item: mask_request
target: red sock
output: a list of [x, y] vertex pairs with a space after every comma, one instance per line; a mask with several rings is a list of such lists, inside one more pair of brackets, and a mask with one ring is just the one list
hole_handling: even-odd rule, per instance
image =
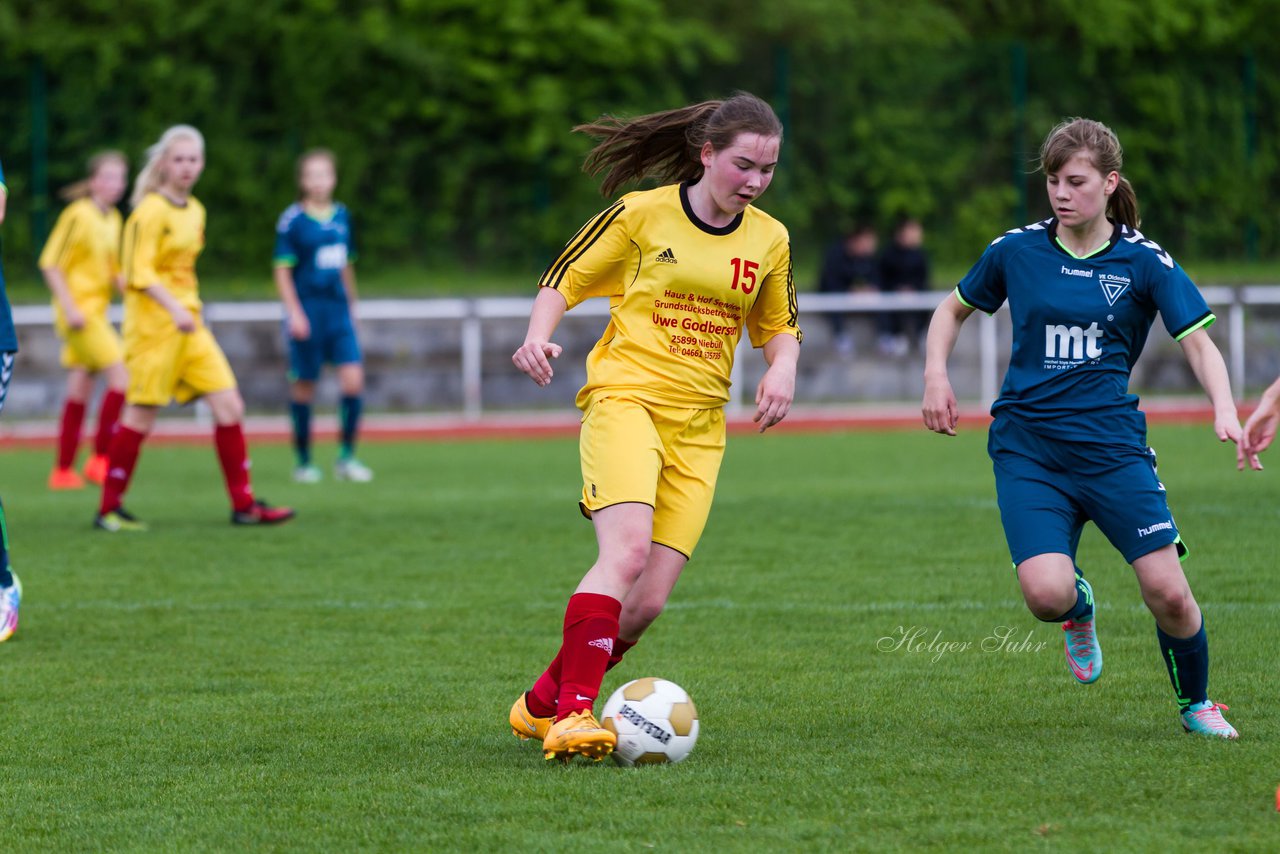
[[108, 454], [109, 461], [108, 472], [103, 484], [103, 491], [99, 511], [101, 515], [116, 510], [121, 506], [123, 496], [131, 479], [145, 435], [128, 427], [120, 426], [113, 437]]
[[614, 645], [605, 671], [611, 670], [619, 664], [626, 653], [635, 646], [638, 641], [632, 642], [625, 641], [620, 638], [615, 638]]
[[67, 399], [64, 405], [61, 418], [58, 444], [57, 465], [58, 469], [70, 469], [74, 464], [81, 436], [81, 429], [86, 407], [84, 402]]
[[215, 432], [215, 444], [222, 469], [228, 494], [234, 510], [240, 512], [249, 510], [254, 505], [254, 497], [250, 481], [249, 466], [246, 444], [241, 425], [237, 423], [232, 425], [217, 425]]
[[534, 684], [527, 697], [527, 703], [530, 713], [538, 717], [550, 717], [556, 715], [562, 660], [562, 654], [558, 652], [554, 660]]
[[557, 719], [563, 719], [572, 713], [591, 709], [598, 695], [619, 628], [620, 601], [607, 595], [588, 593], [575, 593], [570, 599], [566, 610], [561, 656], [561, 680], [557, 706]]
[[104, 455], [108, 453], [111, 440], [116, 428], [121, 411], [125, 402], [125, 393], [108, 388], [99, 406], [97, 433], [95, 439], [95, 454]]

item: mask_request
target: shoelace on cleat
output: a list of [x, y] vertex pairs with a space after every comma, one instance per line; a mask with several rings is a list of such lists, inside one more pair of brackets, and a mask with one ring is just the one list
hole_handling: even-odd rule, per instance
[[1209, 707], [1195, 712], [1188, 713], [1191, 718], [1213, 730], [1220, 731], [1228, 731], [1232, 729], [1222, 716], [1222, 711], [1229, 711], [1229, 705], [1215, 703]]
[[1067, 637], [1068, 649], [1073, 658], [1092, 657], [1093, 635], [1092, 624], [1078, 624], [1073, 623], [1064, 625]]

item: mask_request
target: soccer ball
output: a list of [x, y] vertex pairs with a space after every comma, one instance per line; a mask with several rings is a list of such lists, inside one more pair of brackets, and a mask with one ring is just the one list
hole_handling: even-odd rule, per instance
[[601, 725], [617, 735], [617, 744], [612, 755], [619, 765], [660, 764], [681, 762], [691, 752], [699, 733], [698, 715], [693, 701], [681, 687], [670, 681], [653, 677], [648, 677], [627, 682], [613, 693], [603, 707]]

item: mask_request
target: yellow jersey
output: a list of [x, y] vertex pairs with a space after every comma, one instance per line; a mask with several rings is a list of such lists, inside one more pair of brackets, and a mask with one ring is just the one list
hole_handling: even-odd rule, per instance
[[[73, 301], [80, 310], [88, 315], [104, 314], [115, 290], [115, 278], [120, 272], [120, 244], [122, 221], [119, 211], [114, 207], [104, 211], [89, 197], [73, 201], [61, 213], [39, 257], [39, 265], [42, 269], [57, 268], [62, 272]], [[53, 302], [56, 315], [61, 322], [63, 310], [59, 300]]]
[[160, 193], [152, 192], [147, 194], [129, 217], [124, 227], [123, 246], [123, 267], [126, 278], [125, 311], [125, 338], [130, 338], [131, 328], [141, 332], [172, 327], [171, 317], [163, 307], [143, 291], [159, 283], [198, 318], [201, 307], [194, 264], [205, 243], [205, 208], [195, 197], [189, 197], [184, 205], [179, 206]]
[[590, 296], [610, 298], [610, 322], [587, 358], [587, 383], [578, 393], [577, 405], [585, 411], [595, 396], [616, 392], [652, 404], [696, 409], [722, 407], [729, 399], [730, 376], [735, 350], [745, 325], [754, 347], [761, 347], [777, 334], [788, 334], [800, 339], [788, 233], [782, 223], [750, 205], [726, 227], [713, 227], [699, 220], [689, 203], [687, 184], [675, 184], [628, 194], [584, 225], [541, 277], [540, 286], [557, 289], [571, 308]]

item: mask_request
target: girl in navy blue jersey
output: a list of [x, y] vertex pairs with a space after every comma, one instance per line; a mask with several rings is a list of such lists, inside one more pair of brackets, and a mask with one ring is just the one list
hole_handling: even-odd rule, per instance
[[355, 250], [350, 219], [346, 207], [332, 198], [336, 183], [336, 159], [332, 152], [320, 148], [303, 153], [298, 162], [299, 201], [289, 206], [279, 217], [274, 255], [274, 279], [286, 312], [285, 328], [289, 354], [290, 406], [297, 463], [293, 479], [303, 483], [317, 483], [323, 476], [311, 460], [311, 417], [315, 388], [324, 362], [335, 365], [340, 391], [340, 452], [334, 466], [335, 479], [368, 482], [374, 473], [354, 456], [362, 407], [364, 379], [362, 355], [355, 326], [357, 297], [354, 268]]
[[961, 324], [976, 309], [992, 314], [1007, 300], [1013, 324], [1012, 354], [1001, 394], [993, 406], [988, 448], [993, 463], [1002, 522], [1024, 599], [1036, 618], [1064, 624], [1066, 661], [1073, 676], [1086, 685], [1101, 676], [1102, 656], [1096, 633], [1093, 592], [1074, 559], [1084, 523], [1092, 520], [1134, 569], [1145, 602], [1155, 618], [1158, 641], [1187, 732], [1234, 739], [1238, 732], [1221, 716], [1226, 707], [1208, 700], [1208, 649], [1202, 615], [1179, 562], [1187, 553], [1156, 472], [1154, 452], [1146, 445], [1146, 419], [1127, 383], [1158, 311], [1169, 334], [1176, 339], [1214, 407], [1214, 431], [1220, 441], [1239, 442], [1242, 433], [1224, 362], [1205, 329], [1216, 319], [1192, 282], [1165, 250], [1138, 231], [1138, 204], [1132, 187], [1121, 174], [1122, 150], [1114, 133], [1099, 122], [1077, 118], [1058, 124], [1043, 142], [1039, 159], [1054, 217], [999, 236], [933, 316], [928, 335], [923, 410], [925, 426], [936, 432], [955, 436], [958, 406], [946, 371]]

